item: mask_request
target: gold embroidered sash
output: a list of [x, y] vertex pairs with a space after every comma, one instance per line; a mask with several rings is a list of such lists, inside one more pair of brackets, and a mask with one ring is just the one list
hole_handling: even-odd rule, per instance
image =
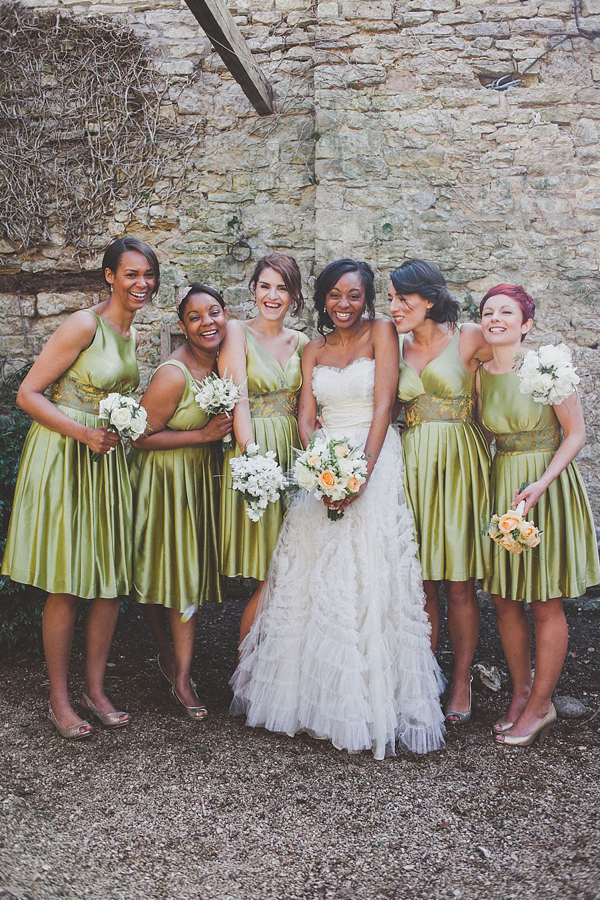
[[472, 393], [458, 398], [445, 398], [424, 394], [420, 395], [405, 407], [406, 423], [408, 427], [429, 422], [465, 423], [472, 423], [475, 419], [475, 395]]
[[556, 452], [561, 442], [561, 430], [559, 425], [553, 425], [546, 428], [522, 432], [496, 434], [496, 452], [501, 455], [512, 455], [533, 452]]
[[96, 387], [88, 383], [81, 381], [67, 373], [52, 385], [51, 400], [54, 404], [76, 409], [97, 415], [100, 401], [108, 396], [110, 391]]
[[249, 394], [249, 401], [251, 417], [264, 418], [274, 415], [290, 415], [296, 417], [297, 413], [298, 391], [284, 390], [275, 391], [262, 394]]

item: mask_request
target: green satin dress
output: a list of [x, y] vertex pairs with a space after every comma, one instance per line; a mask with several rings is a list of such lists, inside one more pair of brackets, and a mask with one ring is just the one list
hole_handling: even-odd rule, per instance
[[[585, 593], [587, 587], [600, 582], [600, 568], [593, 519], [586, 491], [577, 465], [573, 460], [551, 484], [527, 516], [543, 532], [539, 546], [516, 556], [494, 544], [492, 576], [484, 581], [485, 589], [500, 596], [528, 602], [558, 597], [577, 597]], [[523, 482], [532, 483], [539, 479], [551, 461], [562, 440], [560, 425], [551, 406], [538, 403], [531, 396], [520, 393], [518, 373], [490, 374], [481, 367], [482, 422], [496, 437], [496, 453], [492, 464], [491, 495], [492, 512], [502, 515], [512, 507], [515, 492]]]
[[[133, 575], [134, 592], [139, 603], [155, 604], [185, 612], [190, 606], [201, 606], [208, 602], [221, 602], [222, 597], [218, 566], [217, 536], [218, 532], [219, 488], [222, 454], [220, 441], [200, 445], [161, 450], [132, 450], [130, 472], [134, 498]], [[173, 365], [185, 374], [185, 387], [180, 401], [166, 428], [177, 431], [200, 429], [207, 425], [210, 415], [199, 408], [195, 400], [196, 382], [184, 364], [176, 360], [168, 360], [162, 366]]]
[[441, 354], [427, 365], [420, 376], [403, 360], [403, 336], [400, 345], [401, 361], [397, 396], [405, 405], [407, 426], [402, 435], [406, 494], [414, 516], [416, 537], [424, 580], [464, 581], [473, 577], [480, 578], [490, 573], [491, 551], [488, 539], [481, 536], [489, 521], [489, 480], [490, 458], [488, 445], [475, 419], [475, 375], [467, 372], [461, 360], [459, 348], [459, 327]]
[[[295, 463], [292, 448], [301, 448], [297, 424], [297, 401], [302, 382], [301, 359], [303, 349], [308, 339], [299, 332], [298, 347], [283, 368], [244, 325], [247, 351], [246, 371], [251, 415], [255, 442], [260, 446], [262, 452], [275, 451], [277, 459], [285, 473]], [[232, 489], [229, 462], [233, 455], [240, 456], [240, 449], [236, 447], [225, 451], [221, 497], [220, 543], [220, 571], [227, 576], [240, 575], [265, 580], [284, 515], [284, 500], [269, 504], [261, 520], [256, 523], [251, 522], [245, 511], [245, 502], [240, 494]]]
[[[65, 593], [84, 598], [109, 598], [130, 593], [132, 577], [131, 550], [132, 496], [123, 444], [97, 462], [93, 461], [88, 446], [34, 422], [29, 431], [22, 453], [6, 547], [1, 572], [17, 582], [33, 585], [51, 593]], [[139, 384], [134, 327], [129, 338], [122, 336], [94, 313], [97, 321], [96, 333], [89, 347], [80, 353], [72, 365], [53, 385], [51, 399], [66, 416], [92, 428], [99, 424], [97, 413], [99, 402], [111, 392], [131, 393]]]

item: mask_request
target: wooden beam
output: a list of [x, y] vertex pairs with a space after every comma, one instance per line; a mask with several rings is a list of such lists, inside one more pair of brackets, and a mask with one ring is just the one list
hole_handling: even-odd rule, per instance
[[243, 36], [239, 30], [224, 0], [185, 0], [188, 6], [211, 42], [213, 46], [260, 116], [272, 115], [274, 111], [272, 88], [255, 62]]

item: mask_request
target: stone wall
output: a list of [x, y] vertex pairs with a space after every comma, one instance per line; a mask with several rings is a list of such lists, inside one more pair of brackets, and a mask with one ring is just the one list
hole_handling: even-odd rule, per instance
[[[26, 254], [3, 241], [0, 245], [0, 318], [3, 324], [0, 354], [14, 361], [30, 358], [66, 313], [94, 301], [101, 287], [92, 274], [105, 243], [125, 230], [149, 240], [162, 262], [163, 286], [155, 304], [138, 317], [143, 339], [141, 358], [144, 380], [159, 359], [161, 323], [174, 320], [173, 299], [182, 283], [200, 278], [223, 289], [234, 315], [245, 316], [251, 307], [246, 284], [256, 258], [270, 248], [289, 250], [299, 259], [309, 293], [314, 272], [332, 259], [347, 254], [366, 259], [376, 268], [382, 313], [389, 269], [408, 257], [421, 256], [440, 265], [458, 299], [479, 298], [486, 288], [500, 281], [521, 282], [537, 301], [539, 313], [531, 344], [562, 339], [572, 347], [582, 379], [589, 442], [578, 458], [600, 520], [598, 345], [597, 311], [599, 186], [600, 42], [590, 37], [600, 26], [600, 1], [581, 0], [580, 34], [572, 0], [408, 0], [399, 3], [346, 0], [230, 0], [229, 7], [276, 93], [276, 115], [259, 119], [183, 3], [166, 0], [93, 3], [32, 0], [30, 5], [83, 16], [91, 13], [118, 17], [146, 40], [156, 68], [169, 83], [164, 113], [198, 138], [186, 160], [187, 182], [184, 192], [173, 191], [174, 178], [185, 162], [178, 158], [160, 174], [145, 205], [130, 219], [118, 209], [97, 238], [98, 256], [80, 260], [59, 241]], [[503, 75], [521, 82], [499, 92], [486, 86]], [[241, 263], [235, 259], [240, 239], [250, 245], [252, 258]], [[312, 327], [308, 312], [302, 327]]]

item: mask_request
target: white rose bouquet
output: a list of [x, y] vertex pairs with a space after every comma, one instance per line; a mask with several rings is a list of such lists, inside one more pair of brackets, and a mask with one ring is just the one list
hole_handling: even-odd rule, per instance
[[[318, 498], [327, 497], [335, 501], [343, 499], [358, 492], [367, 479], [367, 461], [362, 448], [352, 445], [346, 438], [326, 440], [315, 434], [311, 438], [305, 451], [299, 454], [296, 460], [293, 473], [294, 479], [301, 488], [314, 493]], [[336, 522], [344, 515], [343, 511], [327, 508], [328, 519]]]
[[[216, 374], [211, 374], [202, 380], [195, 395], [195, 399], [201, 409], [212, 415], [217, 415], [223, 413], [229, 415], [241, 396], [241, 387], [235, 384], [233, 380], [225, 375], [221, 378]], [[228, 443], [233, 439], [229, 433], [223, 439], [223, 443]]]
[[560, 404], [575, 391], [576, 385], [581, 381], [572, 364], [570, 351], [564, 343], [556, 346], [548, 345], [541, 347], [536, 351], [530, 351], [526, 354], [518, 374], [520, 381], [520, 392], [532, 396], [534, 400], [545, 405]]
[[539, 545], [541, 538], [541, 533], [534, 523], [523, 519], [523, 512], [526, 501], [521, 501], [515, 510], [509, 510], [503, 515], [492, 515], [487, 534], [493, 541], [506, 549], [509, 553], [520, 554], [525, 549], [530, 549]]
[[[147, 412], [133, 397], [114, 392], [108, 394], [106, 398], [100, 401], [98, 415], [99, 419], [108, 419], [108, 430], [119, 435], [123, 438], [135, 439], [144, 434], [147, 428]], [[98, 462], [104, 454], [92, 453], [91, 459]]]
[[264, 514], [266, 508], [270, 502], [276, 502], [285, 487], [285, 481], [282, 470], [276, 461], [274, 451], [268, 451], [263, 455], [259, 453], [260, 448], [257, 444], [251, 443], [246, 448], [246, 452], [239, 457], [230, 459], [230, 466], [233, 477], [233, 489], [241, 492], [246, 502], [246, 512], [251, 521], [258, 522]]

